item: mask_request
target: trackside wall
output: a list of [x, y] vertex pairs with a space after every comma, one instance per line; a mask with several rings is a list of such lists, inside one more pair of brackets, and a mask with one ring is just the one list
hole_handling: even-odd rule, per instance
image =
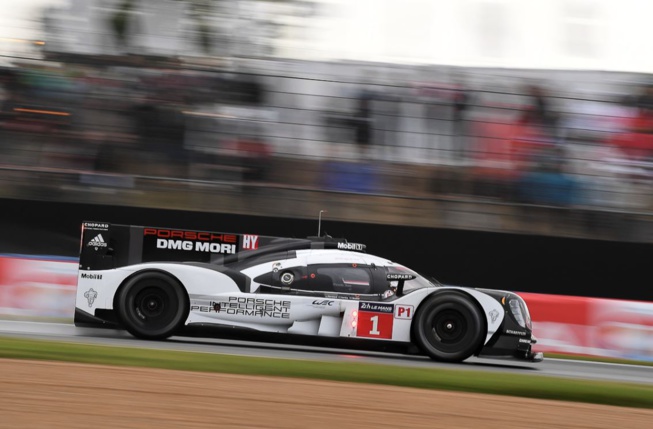
[[[618, 242], [475, 231], [347, 222], [337, 220], [343, 213], [329, 211], [323, 218], [321, 231], [335, 237], [344, 237], [353, 242], [365, 243], [369, 252], [403, 264], [427, 276], [432, 276], [447, 284], [548, 294], [632, 300], [653, 302], [653, 290], [646, 280], [650, 275], [650, 256], [653, 252], [653, 244]], [[303, 238], [317, 233], [317, 213], [296, 213], [304, 218], [284, 218], [249, 215], [87, 204], [0, 199], [0, 232], [0, 254], [44, 254], [78, 258], [80, 249], [80, 227], [83, 221], [91, 220], [116, 224], [210, 231], [228, 231], [234, 233]], [[324, 209], [332, 209], [325, 203]]]

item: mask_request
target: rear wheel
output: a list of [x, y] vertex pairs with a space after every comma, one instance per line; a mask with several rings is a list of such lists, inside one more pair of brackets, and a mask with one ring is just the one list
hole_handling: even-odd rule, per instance
[[413, 337], [418, 346], [434, 360], [450, 362], [459, 362], [468, 358], [481, 346], [484, 335], [482, 331], [483, 325], [480, 311], [467, 297], [459, 293], [443, 293], [432, 297], [419, 308], [412, 327], [413, 331]]
[[182, 325], [188, 315], [189, 307], [188, 298], [184, 289], [177, 280], [162, 272], [146, 272], [137, 275], [130, 279], [121, 289], [117, 297], [116, 304], [120, 319], [131, 334], [139, 338], [156, 340], [169, 337]]

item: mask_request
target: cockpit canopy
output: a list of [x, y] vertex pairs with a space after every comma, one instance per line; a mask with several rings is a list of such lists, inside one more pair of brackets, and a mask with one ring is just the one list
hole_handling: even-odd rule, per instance
[[337, 261], [330, 263], [320, 263], [292, 266], [286, 266], [280, 262], [270, 264], [270, 271], [253, 278], [254, 282], [261, 284], [262, 292], [270, 293], [274, 291], [301, 294], [325, 296], [336, 296], [355, 299], [362, 298], [371, 299], [375, 297], [380, 298], [387, 298], [396, 293], [399, 285], [403, 282], [403, 293], [409, 293], [414, 290], [425, 287], [434, 287], [433, 283], [411, 270], [399, 265], [381, 266], [375, 264], [351, 263]]

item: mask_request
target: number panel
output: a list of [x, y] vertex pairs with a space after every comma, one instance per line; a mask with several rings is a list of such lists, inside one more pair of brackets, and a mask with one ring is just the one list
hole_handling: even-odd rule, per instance
[[356, 335], [360, 337], [391, 339], [392, 337], [394, 317], [392, 313], [381, 313], [375, 312], [359, 311], [358, 316], [357, 332]]

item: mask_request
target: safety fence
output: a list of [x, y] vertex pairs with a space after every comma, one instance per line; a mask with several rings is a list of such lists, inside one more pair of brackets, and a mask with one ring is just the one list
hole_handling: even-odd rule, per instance
[[[236, 73], [207, 69], [161, 70], [157, 67], [80, 66], [68, 63], [57, 73], [30, 68], [12, 70], [4, 89], [13, 97], [0, 110], [0, 195], [73, 201], [108, 200], [119, 205], [150, 205], [202, 210], [251, 212], [251, 189], [265, 195], [275, 194], [274, 204], [254, 200], [256, 207], [278, 217], [286, 208], [292, 217], [304, 218], [317, 212], [312, 203], [308, 215], [295, 209], [309, 199], [322, 203], [325, 193], [331, 202], [330, 213], [343, 212], [343, 220], [415, 225], [415, 216], [423, 226], [650, 242], [653, 208], [653, 112], [649, 108], [648, 77], [634, 74], [567, 71], [483, 69], [302, 61], [250, 60]], [[383, 195], [371, 211], [349, 206], [361, 196]], [[434, 206], [423, 200], [445, 201]]]

